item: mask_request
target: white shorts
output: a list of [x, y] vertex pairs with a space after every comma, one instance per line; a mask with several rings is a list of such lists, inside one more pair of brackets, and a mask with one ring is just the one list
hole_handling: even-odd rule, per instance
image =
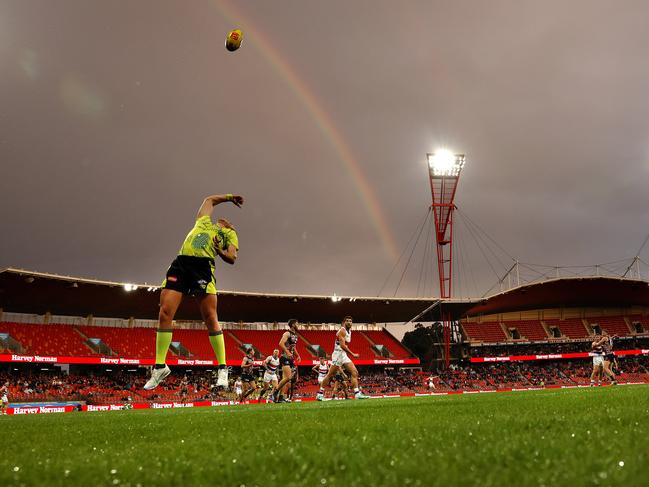
[[326, 376], [324, 375], [319, 375], [317, 380], [320, 385]]
[[594, 355], [593, 358], [593, 366], [595, 367], [599, 366], [603, 366], [604, 362], [604, 357], [601, 355]]
[[237, 395], [241, 395], [242, 393], [242, 389], [240, 388], [236, 388], [235, 390], [235, 394]]
[[265, 372], [263, 378], [263, 382], [266, 383], [274, 382], [278, 381], [277, 375], [278, 374], [274, 373]]
[[7, 404], [9, 403], [7, 395], [3, 395], [1, 399], [2, 402]]
[[339, 351], [334, 351], [332, 355], [332, 365], [336, 366], [341, 367], [348, 363], [352, 363], [352, 361], [348, 356], [346, 352], [342, 350], [337, 350]]

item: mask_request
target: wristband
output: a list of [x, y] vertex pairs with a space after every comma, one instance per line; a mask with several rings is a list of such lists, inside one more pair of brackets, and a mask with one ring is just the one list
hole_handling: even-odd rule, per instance
[[226, 201], [232, 201], [233, 199], [233, 194], [229, 193], [225, 195], [226, 199]]

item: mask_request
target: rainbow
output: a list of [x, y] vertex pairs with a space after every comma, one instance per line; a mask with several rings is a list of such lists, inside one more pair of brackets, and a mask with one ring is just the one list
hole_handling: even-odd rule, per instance
[[273, 45], [268, 37], [247, 19], [244, 12], [227, 0], [213, 0], [212, 3], [223, 17], [235, 27], [241, 27], [244, 32], [244, 42], [246, 46], [254, 46], [275, 71], [277, 75], [287, 83], [301, 102], [327, 140], [331, 143], [358, 191], [364, 206], [388, 256], [395, 262], [399, 255], [397, 244], [377, 196], [368, 181], [345, 139], [306, 83], [299, 76], [296, 71]]

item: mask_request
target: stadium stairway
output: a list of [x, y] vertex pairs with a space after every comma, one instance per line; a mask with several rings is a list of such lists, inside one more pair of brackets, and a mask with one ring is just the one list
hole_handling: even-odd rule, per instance
[[474, 323], [466, 322], [461, 325], [467, 335], [471, 341], [478, 341], [490, 343], [503, 342], [507, 340], [507, 336], [506, 336], [502, 326], [499, 322], [490, 322]]
[[317, 357], [315, 353], [313, 353], [312, 345], [314, 345], [300, 332], [298, 332], [299, 341], [301, 341], [304, 346], [305, 349], [308, 353], [308, 355], [302, 356], [300, 357], [304, 360], [305, 359], [316, 359]]
[[[224, 330], [227, 357], [236, 356], [238, 360], [240, 358], [242, 361], [245, 354], [243, 346], [244, 345], [232, 332], [228, 330]], [[231, 342], [235, 342], [238, 353], [233, 351], [232, 355], [229, 353], [233, 348]]]
[[88, 338], [98, 338], [105, 342], [116, 355], [127, 358], [151, 358], [155, 356], [155, 350], [156, 330], [153, 328], [121, 328], [87, 325], [79, 327], [80, 331]]
[[560, 330], [562, 335], [572, 339], [587, 338], [589, 333], [584, 322], [581, 318], [569, 318], [562, 320], [558, 319], [544, 320], [543, 322], [548, 328], [556, 327]]
[[384, 349], [388, 352], [388, 357], [380, 357], [383, 358], [392, 358], [395, 356], [394, 355], [387, 346], [382, 343], [378, 343], [373, 340], [371, 336], [369, 336], [369, 332], [363, 331], [359, 333], [362, 334], [365, 339], [369, 342], [371, 346], [371, 350], [373, 351], [376, 356], [381, 356], [380, 355], [377, 350], [377, 346], [382, 345]]
[[73, 326], [60, 324], [43, 324], [39, 325], [33, 324], [2, 322], [0, 325], [0, 332], [8, 333], [12, 337], [21, 344], [25, 352], [32, 354], [55, 356], [93, 356], [97, 355], [87, 346], [82, 338], [78, 333], [74, 331]]
[[408, 350], [387, 330], [383, 329], [384, 330], [367, 330], [360, 332], [374, 345], [383, 345], [390, 353], [390, 358], [403, 359], [415, 356]]
[[504, 324], [508, 328], [516, 328], [521, 336], [531, 341], [547, 340], [548, 336], [540, 320], [524, 320], [522, 321], [508, 322]]
[[609, 335], [626, 336], [632, 334], [632, 331], [624, 317], [603, 317], [599, 318], [590, 318], [587, 320], [590, 326], [599, 325], [601, 329], [607, 331]]

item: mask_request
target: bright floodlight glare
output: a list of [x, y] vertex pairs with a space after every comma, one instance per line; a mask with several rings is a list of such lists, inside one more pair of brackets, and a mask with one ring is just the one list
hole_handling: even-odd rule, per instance
[[427, 154], [428, 162], [434, 176], [458, 176], [465, 163], [465, 158], [464, 154], [454, 154], [450, 151], [446, 149], [441, 149], [431, 154]]
[[124, 284], [124, 286], [123, 286], [125, 291], [131, 291], [132, 289], [131, 284]]

